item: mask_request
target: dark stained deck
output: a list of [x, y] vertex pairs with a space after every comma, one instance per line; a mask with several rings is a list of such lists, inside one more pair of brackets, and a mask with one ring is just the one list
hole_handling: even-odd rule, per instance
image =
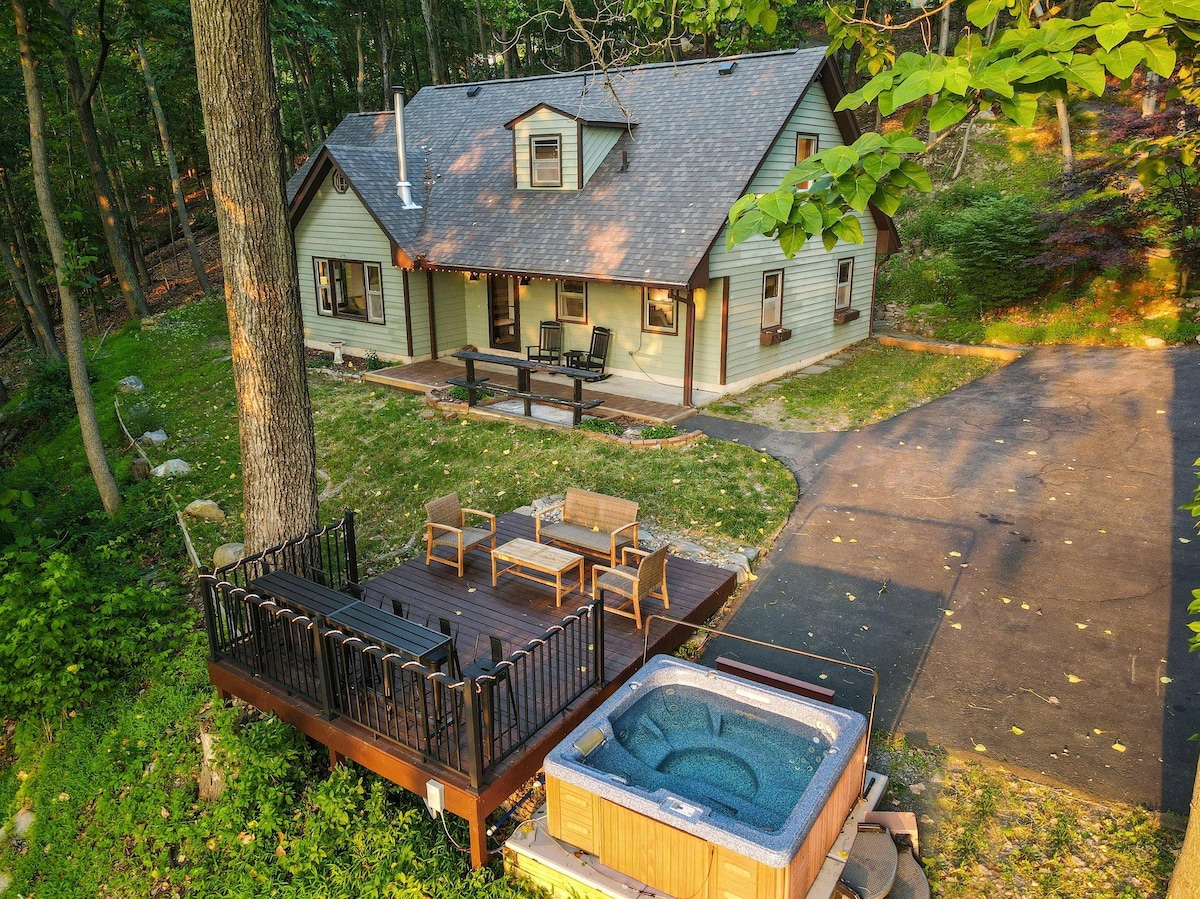
[[[631, 620], [615, 615], [604, 616], [604, 687], [593, 687], [564, 712], [532, 736], [522, 748], [488, 770], [483, 785], [474, 789], [466, 778], [422, 757], [416, 752], [343, 717], [323, 718], [318, 707], [261, 679], [227, 659], [209, 663], [210, 678], [223, 693], [234, 694], [264, 710], [271, 711], [329, 747], [333, 763], [346, 756], [422, 796], [430, 778], [446, 784], [447, 810], [471, 822], [472, 860], [477, 866], [486, 860], [486, 819], [505, 799], [536, 773], [550, 749], [641, 666], [645, 630], [638, 631]], [[496, 588], [491, 587], [491, 558], [485, 550], [470, 553], [463, 578], [444, 564], [426, 567], [423, 557], [372, 578], [363, 584], [363, 601], [389, 609], [393, 600], [402, 601], [407, 618], [438, 630], [440, 617], [450, 621], [462, 667], [467, 667], [475, 658], [489, 656], [491, 634], [501, 638], [506, 656], [540, 636], [591, 599], [577, 592], [565, 595], [561, 608], [555, 605], [554, 589], [502, 574]], [[670, 556], [667, 569], [670, 617], [699, 624], [715, 613], [736, 588], [736, 577], [729, 571]], [[691, 635], [692, 629], [657, 623], [650, 628], [650, 655], [673, 652]], [[534, 538], [533, 518], [511, 512], [497, 519], [497, 544], [517, 537]], [[651, 599], [643, 608], [643, 616], [662, 610], [661, 602]], [[502, 717], [504, 693], [496, 693], [497, 714]]]
[[[596, 389], [596, 385], [584, 385], [583, 393], [584, 399], [603, 399], [603, 404], [589, 414], [603, 416], [626, 416], [651, 422], [673, 424], [693, 414], [694, 408], [648, 399], [621, 395]], [[408, 391], [424, 392], [433, 387], [446, 387], [448, 378], [463, 376], [464, 366], [438, 360], [428, 360], [366, 373], [364, 380]], [[568, 379], [534, 375], [532, 381], [534, 393], [570, 400], [573, 396], [573, 383]], [[480, 364], [476, 371], [499, 385], [516, 388], [518, 378], [509, 370], [501, 371]]]

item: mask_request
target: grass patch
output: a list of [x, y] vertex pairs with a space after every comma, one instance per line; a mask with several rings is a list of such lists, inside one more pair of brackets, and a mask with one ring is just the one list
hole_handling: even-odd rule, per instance
[[823, 373], [787, 378], [709, 407], [705, 411], [723, 416], [773, 425], [786, 430], [803, 431], [828, 431], [855, 428], [888, 418], [945, 394], [999, 367], [1000, 363], [993, 360], [922, 353], [871, 344], [853, 348], [838, 355], [843, 364]]

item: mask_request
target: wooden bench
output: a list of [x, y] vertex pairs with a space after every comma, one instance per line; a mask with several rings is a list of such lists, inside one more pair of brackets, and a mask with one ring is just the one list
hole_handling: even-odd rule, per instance
[[[524, 414], [531, 417], [533, 402], [573, 409], [573, 425], [579, 426], [583, 410], [595, 408], [604, 402], [600, 399], [583, 400], [582, 383], [603, 380], [606, 375], [588, 370], [472, 351], [463, 350], [453, 353], [454, 357], [464, 360], [466, 371], [465, 377], [448, 378], [448, 383], [466, 388], [468, 407], [477, 405], [479, 392], [510, 396], [523, 400]], [[532, 392], [531, 377], [532, 372], [561, 375], [573, 378], [574, 385], [572, 399]], [[514, 368], [517, 370], [517, 388], [498, 384], [485, 377], [476, 377], [475, 362]]]
[[779, 689], [789, 693], [833, 705], [835, 694], [834, 690], [744, 663], [722, 656], [717, 659], [714, 665], [716, 670], [738, 676], [750, 681]]
[[[535, 539], [539, 542], [554, 543], [606, 558], [611, 566], [616, 566], [623, 547], [638, 547], [638, 506], [636, 502], [576, 488], [568, 488], [564, 502], [543, 509], [535, 513]], [[561, 521], [544, 523], [542, 517], [560, 509], [562, 514]]]

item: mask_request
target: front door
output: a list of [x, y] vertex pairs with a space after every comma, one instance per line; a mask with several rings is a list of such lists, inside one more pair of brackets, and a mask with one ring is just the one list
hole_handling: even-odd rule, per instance
[[521, 350], [518, 296], [518, 289], [515, 279], [505, 276], [490, 275], [488, 279], [489, 313], [490, 317], [490, 344], [492, 348], [515, 352]]

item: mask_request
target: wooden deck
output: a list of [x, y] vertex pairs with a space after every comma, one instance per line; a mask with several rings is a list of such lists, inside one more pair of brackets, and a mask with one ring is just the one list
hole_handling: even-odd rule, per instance
[[[604, 403], [591, 413], [601, 416], [626, 416], [656, 423], [673, 424], [691, 415], [695, 410], [690, 407], [612, 393], [584, 386], [584, 399], [602, 399]], [[464, 366], [442, 361], [422, 361], [363, 374], [364, 380], [407, 391], [424, 393], [430, 388], [447, 386], [447, 378], [463, 376]], [[570, 379], [532, 376], [533, 390], [540, 394], [571, 400], [573, 393], [573, 385]], [[501, 371], [481, 365], [478, 370], [499, 385], [516, 388], [518, 378], [509, 370]]]
[[[328, 747], [333, 764], [346, 757], [424, 797], [426, 781], [436, 780], [446, 785], [446, 809], [471, 823], [472, 861], [476, 866], [486, 862], [486, 819], [501, 803], [539, 770], [547, 752], [641, 666], [645, 631], [638, 631], [631, 620], [606, 614], [604, 624], [604, 687], [593, 687], [563, 713], [532, 736], [524, 746], [489, 770], [482, 785], [475, 789], [467, 779], [344, 717], [323, 718], [320, 708], [260, 678], [229, 659], [209, 663], [211, 681], [225, 695], [232, 694], [278, 716]], [[562, 608], [555, 607], [553, 588], [501, 575], [497, 588], [492, 588], [490, 558], [485, 549], [470, 552], [462, 579], [450, 567], [413, 561], [364, 582], [363, 601], [389, 609], [394, 599], [402, 603], [407, 618], [438, 630], [441, 617], [450, 622], [462, 667], [490, 654], [489, 636], [501, 638], [506, 656], [555, 627], [569, 611], [588, 604], [591, 598], [574, 591], [563, 598]], [[669, 556], [667, 570], [671, 617], [699, 624], [711, 616], [734, 591], [737, 578], [729, 571]], [[650, 629], [649, 655], [672, 652], [690, 636], [692, 629], [658, 624]], [[497, 519], [498, 544], [519, 537], [534, 539], [533, 519], [511, 512]], [[646, 616], [662, 609], [659, 602], [651, 599], [643, 610]], [[497, 693], [497, 710], [502, 715], [503, 693]]]

